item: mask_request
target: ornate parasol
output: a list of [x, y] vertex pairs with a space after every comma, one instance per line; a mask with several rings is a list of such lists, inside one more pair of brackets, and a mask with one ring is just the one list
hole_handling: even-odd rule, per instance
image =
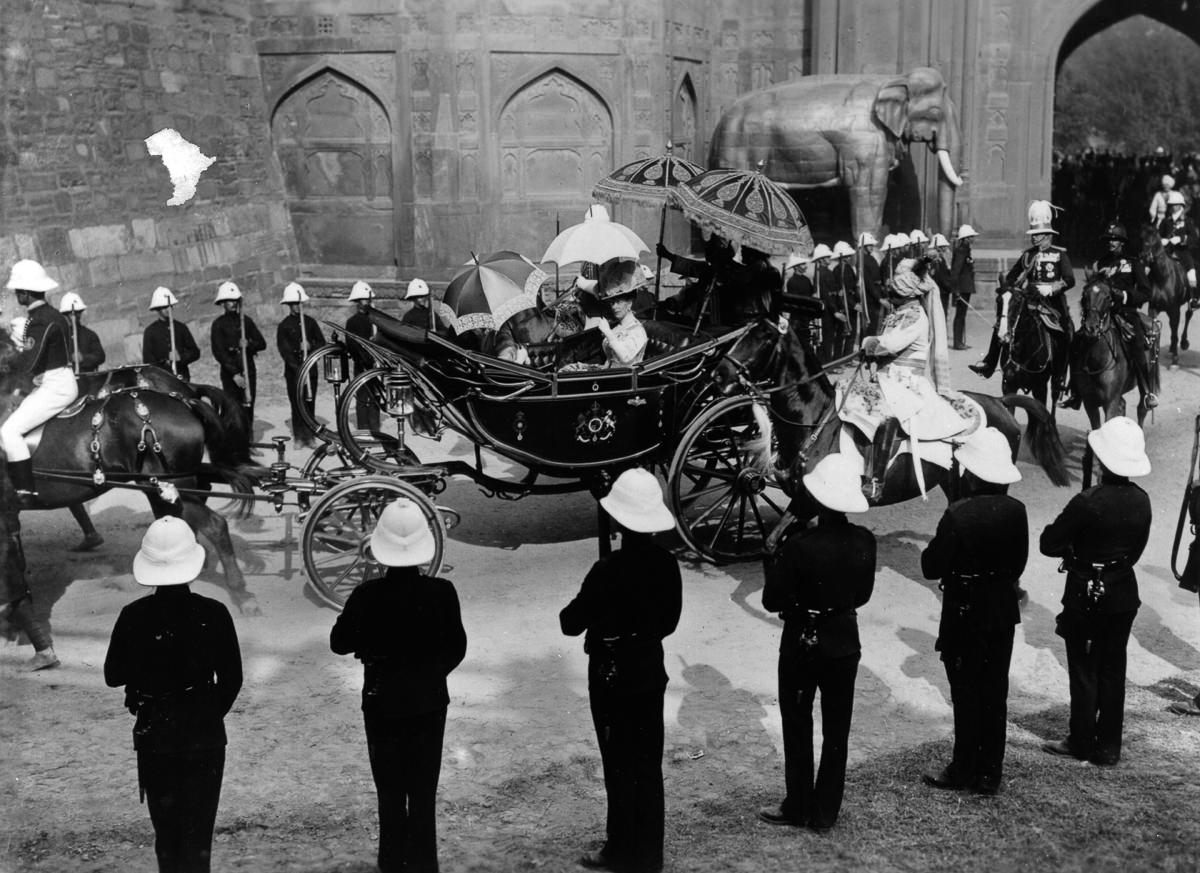
[[475, 329], [497, 329], [509, 318], [518, 312], [535, 306], [540, 287], [548, 275], [531, 261], [518, 253], [510, 251], [500, 251], [480, 257], [475, 256], [457, 272], [448, 285], [442, 299], [438, 304], [438, 312], [460, 333]]
[[748, 246], [770, 254], [786, 254], [797, 249], [806, 255], [811, 252], [813, 244], [811, 233], [799, 208], [787, 191], [762, 174], [761, 169], [748, 171], [723, 168], [711, 170], [688, 182], [670, 190], [670, 203], [682, 210], [687, 217], [706, 229], [741, 245]]
[[610, 220], [607, 210], [602, 205], [593, 204], [588, 210], [584, 221], [568, 228], [557, 235], [546, 251], [542, 259], [543, 263], [551, 262], [560, 266], [578, 262], [587, 262], [599, 264], [614, 258], [637, 260], [641, 253], [651, 250], [632, 229]]
[[636, 160], [621, 167], [600, 181], [593, 190], [593, 196], [616, 204], [624, 200], [650, 206], [666, 206], [670, 189], [691, 180], [705, 172], [703, 168], [687, 160], [672, 156], [673, 145], [668, 141], [666, 154], [656, 157]]

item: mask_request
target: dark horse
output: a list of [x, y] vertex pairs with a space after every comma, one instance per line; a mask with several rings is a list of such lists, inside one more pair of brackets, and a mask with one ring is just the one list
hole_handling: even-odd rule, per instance
[[1148, 224], [1142, 226], [1140, 234], [1141, 250], [1135, 266], [1151, 287], [1150, 312], [1152, 318], [1156, 319], [1159, 313], [1166, 313], [1170, 330], [1170, 368], [1178, 367], [1179, 349], [1187, 350], [1189, 346], [1187, 333], [1192, 315], [1191, 307], [1187, 307], [1181, 338], [1179, 329], [1180, 313], [1189, 300], [1189, 291], [1185, 271], [1178, 261], [1168, 255], [1164, 248], [1157, 229]]
[[[148, 483], [151, 478], [175, 488], [207, 490], [206, 482], [220, 481], [237, 491], [248, 491], [264, 469], [242, 460], [246, 445], [237, 446], [216, 412], [205, 402], [150, 390], [130, 390], [110, 393], [102, 399], [87, 399], [74, 414], [49, 420], [32, 455], [39, 497], [20, 509], [56, 509], [95, 498], [120, 482]], [[205, 505], [203, 495], [179, 494], [174, 500], [152, 485], [145, 493], [155, 518], [168, 514], [180, 515], [213, 546], [222, 564], [231, 596], [244, 614], [258, 614], [255, 597], [246, 590], [244, 577], [237, 565], [225, 518]], [[21, 389], [29, 389], [29, 373], [12, 371], [14, 354], [0, 358], [0, 415], [7, 415], [19, 400]], [[210, 462], [202, 461], [207, 448]]]
[[1026, 392], [1044, 406], [1049, 402], [1051, 418], [1055, 413], [1058, 395], [1062, 387], [1057, 376], [1058, 362], [1068, 354], [1065, 332], [1057, 309], [1049, 305], [1031, 288], [1024, 290], [1010, 288], [1013, 294], [1009, 310], [1011, 338], [1008, 357], [1003, 367], [1002, 392], [1006, 396], [1019, 392]]
[[[764, 318], [735, 343], [714, 371], [714, 381], [728, 394], [740, 386], [754, 390], [759, 383], [772, 386], [767, 395], [778, 451], [775, 467], [780, 473], [780, 485], [793, 501], [775, 531], [778, 535], [794, 519], [807, 519], [816, 513], [816, 505], [802, 485], [801, 476], [824, 456], [837, 451], [842, 422], [836, 413], [834, 388], [812, 346], [790, 330], [780, 331], [771, 321]], [[965, 392], [982, 406], [987, 424], [998, 428], [1010, 443], [1015, 459], [1021, 440], [1021, 429], [1011, 410], [1020, 407], [1027, 412], [1029, 419], [1026, 438], [1033, 455], [1056, 486], [1069, 483], [1064, 451], [1053, 420], [1044, 405], [1031, 397], [1012, 395], [1001, 397]], [[918, 497], [921, 492], [910, 455], [888, 466], [879, 497], [871, 501], [875, 505], [889, 505]], [[962, 496], [961, 489], [948, 470], [923, 459], [922, 470], [927, 490], [938, 486]], [[868, 444], [865, 437], [853, 429], [855, 441], [861, 452]]]
[[[1103, 277], [1093, 276], [1085, 283], [1081, 300], [1082, 322], [1072, 349], [1071, 366], [1073, 386], [1085, 409], [1092, 429], [1100, 427], [1106, 419], [1126, 414], [1124, 395], [1136, 386], [1136, 377], [1120, 334], [1121, 329], [1114, 317], [1111, 286]], [[1147, 410], [1143, 397], [1136, 406], [1139, 426], [1143, 421]], [[1156, 378], [1152, 371], [1151, 380]]]

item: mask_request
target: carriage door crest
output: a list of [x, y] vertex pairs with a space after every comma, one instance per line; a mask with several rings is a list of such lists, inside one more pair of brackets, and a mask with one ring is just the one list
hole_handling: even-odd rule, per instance
[[599, 402], [593, 402], [587, 411], [578, 415], [575, 430], [577, 442], [588, 444], [593, 444], [606, 442], [612, 438], [616, 429], [616, 423], [613, 410], [600, 407]]

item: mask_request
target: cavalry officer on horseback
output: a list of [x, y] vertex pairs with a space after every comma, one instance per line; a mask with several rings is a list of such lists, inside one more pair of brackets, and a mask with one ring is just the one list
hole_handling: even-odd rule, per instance
[[1194, 258], [1192, 253], [1198, 242], [1197, 229], [1186, 213], [1186, 200], [1180, 191], [1170, 191], [1167, 195], [1167, 215], [1158, 225], [1159, 234], [1168, 253], [1178, 261], [1186, 273], [1190, 295], [1189, 308], [1195, 310], [1200, 304], [1200, 300], [1197, 296], [1197, 277]]
[[[1108, 226], [1100, 238], [1108, 244], [1108, 252], [1091, 266], [1090, 272], [1104, 276], [1113, 290], [1114, 314], [1121, 329], [1120, 334], [1126, 345], [1127, 356], [1134, 370], [1139, 390], [1147, 408], [1155, 408], [1159, 403], [1153, 391], [1147, 352], [1149, 346], [1146, 331], [1139, 308], [1150, 300], [1150, 289], [1146, 286], [1144, 274], [1135, 270], [1123, 251], [1128, 236], [1124, 226], [1117, 222]], [[1079, 408], [1080, 401], [1077, 395], [1062, 404], [1068, 408]]]
[[17, 302], [29, 310], [23, 331], [14, 339], [25, 351], [23, 369], [32, 374], [35, 387], [0, 426], [0, 438], [7, 460], [8, 475], [18, 497], [36, 497], [31, 456], [24, 436], [61, 412], [76, 399], [78, 391], [68, 352], [69, 327], [64, 316], [46, 303], [44, 294], [58, 287], [58, 283], [48, 275], [42, 265], [32, 260], [20, 260], [13, 267], [6, 288], [15, 292]]

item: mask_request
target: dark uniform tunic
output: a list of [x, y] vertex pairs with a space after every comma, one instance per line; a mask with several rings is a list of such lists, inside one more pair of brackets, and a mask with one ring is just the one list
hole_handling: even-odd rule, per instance
[[663, 705], [667, 676], [664, 668], [662, 640], [675, 631], [681, 612], [681, 578], [677, 560], [645, 535], [624, 533], [621, 548], [593, 564], [576, 597], [559, 613], [562, 632], [573, 637], [586, 632], [584, 649], [589, 656], [589, 698], [603, 765], [607, 802], [607, 840], [602, 854], [617, 867], [661, 869], [663, 852], [664, 804], [662, 761], [664, 740]]
[[29, 307], [25, 332], [26, 350], [22, 355], [18, 369], [36, 375], [60, 368], [70, 368], [71, 364], [68, 348], [70, 341], [70, 329], [65, 316], [48, 305], [43, 303]]
[[[246, 352], [249, 369], [249, 374], [242, 374], [243, 367], [240, 341], [242, 337], [240, 315], [236, 312], [225, 312], [213, 321], [211, 328], [211, 343], [213, 355], [220, 367], [222, 388], [239, 403], [247, 407], [250, 420], [253, 421], [254, 404], [257, 398], [255, 354], [266, 349], [266, 342], [250, 317], [245, 318], [246, 338], [248, 342]], [[234, 382], [234, 375], [244, 375], [249, 393], [249, 403], [245, 403], [247, 394]]]
[[954, 249], [950, 270], [952, 291], [954, 295], [953, 342], [954, 347], [965, 346], [965, 323], [970, 300], [975, 291], [975, 272], [972, 248], [969, 241], [958, 242]]
[[1068, 344], [1058, 358], [1055, 375], [1061, 384], [1065, 384], [1069, 356], [1065, 351], [1074, 335], [1074, 327], [1070, 314], [1066, 294], [1075, 284], [1074, 272], [1066, 250], [1057, 246], [1051, 246], [1044, 252], [1035, 245], [1024, 251], [1006, 276], [1005, 285], [1010, 286], [1021, 284], [1032, 294], [1037, 294], [1033, 285], [1063, 281], [1064, 287], [1045, 300], [1058, 310], [1065, 339]]
[[446, 679], [465, 657], [467, 641], [455, 588], [449, 581], [422, 575], [417, 567], [393, 567], [382, 577], [367, 581], [353, 590], [331, 631], [330, 643], [333, 653], [355, 655], [364, 665], [362, 704], [370, 761], [378, 798], [380, 829], [378, 865], [382, 872], [434, 873], [438, 870], [435, 807], [449, 694]]
[[[763, 602], [764, 609], [781, 614], [785, 622], [779, 650], [778, 679], [784, 741], [786, 797], [781, 806], [783, 814], [798, 824], [828, 829], [836, 822], [842, 804], [855, 680], [861, 651], [856, 612], [872, 595], [876, 565], [876, 537], [864, 527], [850, 523], [843, 514], [823, 512], [817, 525], [789, 537], [776, 561], [767, 563]], [[817, 690], [821, 693], [822, 750], [814, 784], [812, 711]]]
[[734, 261], [727, 265], [720, 300], [720, 324], [735, 327], [754, 322], [778, 309], [779, 299], [783, 289], [782, 276], [765, 256], [755, 256], [740, 265]]
[[1128, 356], [1132, 365], [1136, 368], [1139, 385], [1144, 392], [1150, 391], [1150, 376], [1145, 327], [1138, 310], [1150, 300], [1150, 290], [1146, 273], [1135, 269], [1131, 261], [1122, 254], [1110, 252], [1093, 264], [1093, 272], [1103, 275], [1113, 289], [1117, 292], [1113, 313], [1124, 328], [1122, 336], [1127, 332], [1132, 335], [1132, 343], [1127, 345]]
[[[358, 428], [378, 432], [380, 428], [380, 412], [378, 406], [370, 402], [368, 392], [360, 392], [356, 397], [356, 424]], [[369, 307], [367, 312], [357, 312], [349, 317], [345, 325], [347, 333], [369, 340], [373, 337], [374, 328], [369, 316], [374, 307]], [[367, 352], [352, 342], [347, 342], [347, 346], [353, 362], [353, 373], [356, 377], [366, 370], [373, 367], [373, 360]]]
[[[106, 359], [106, 354], [99, 338], [95, 331], [79, 323], [76, 334], [79, 351], [79, 373], [86, 373], [96, 372]], [[74, 342], [73, 341], [67, 350], [73, 367], [74, 365]]]
[[878, 327], [881, 320], [881, 312], [885, 297], [879, 263], [871, 253], [863, 251], [861, 260], [862, 278], [867, 304], [865, 335], [878, 335]]
[[1122, 735], [1127, 641], [1140, 602], [1134, 568], [1147, 543], [1151, 524], [1151, 503], [1145, 491], [1129, 480], [1105, 471], [1101, 484], [1077, 494], [1040, 536], [1041, 553], [1065, 559], [1067, 574], [1062, 613], [1058, 618], [1058, 632], [1066, 642], [1071, 700], [1069, 744], [1079, 758], [1094, 757], [1109, 764], [1119, 759]]
[[123, 608], [114, 626], [104, 666], [105, 682], [112, 687], [125, 686], [125, 703], [136, 718], [133, 734], [137, 755], [139, 783], [145, 794], [156, 837], [155, 847], [160, 871], [209, 871], [213, 829], [221, 787], [226, 741], [224, 721], [243, 683], [239, 645], [231, 616], [223, 604], [192, 592], [184, 585], [161, 588]]
[[955, 501], [944, 512], [934, 537], [920, 556], [924, 577], [941, 580], [943, 599], [936, 649], [941, 653], [950, 686], [954, 717], [954, 751], [949, 770], [954, 779], [967, 786], [980, 777], [1001, 778], [1006, 738], [1008, 680], [1015, 626], [1020, 621], [1017, 586], [1028, 557], [1028, 521], [1024, 504], [1008, 495], [984, 494]]
[[931, 259], [928, 274], [938, 287], [942, 308], [944, 313], [950, 312], [950, 302], [954, 291], [951, 266], [938, 254]]
[[[1168, 253], [1177, 259], [1186, 271], [1196, 268], [1193, 253], [1198, 243], [1197, 230], [1191, 219], [1185, 213], [1177, 218], [1173, 218], [1169, 215], [1158, 224], [1158, 231], [1161, 238], [1166, 241], [1165, 246]], [[1177, 244], [1170, 241], [1177, 236], [1181, 241]]]
[[[170, 322], [157, 319], [146, 327], [143, 336], [143, 363], [154, 365], [171, 372], [170, 354], [171, 350], [170, 331]], [[174, 320], [175, 349], [179, 357], [175, 371], [177, 376], [185, 382], [191, 381], [189, 365], [199, 359], [200, 351], [186, 324], [178, 320]]]
[[[311, 416], [314, 408], [317, 377], [316, 368], [310, 372], [307, 398], [302, 391], [298, 391], [297, 379], [300, 367], [307, 355], [324, 345], [324, 338], [317, 321], [308, 315], [304, 315], [304, 335], [301, 331], [299, 315], [290, 313], [277, 327], [277, 348], [284, 364], [284, 375], [290, 405], [293, 437], [301, 444], [311, 443], [314, 433], [304, 422], [298, 409], [301, 403]], [[303, 349], [305, 336], [307, 340], [307, 352]]]

